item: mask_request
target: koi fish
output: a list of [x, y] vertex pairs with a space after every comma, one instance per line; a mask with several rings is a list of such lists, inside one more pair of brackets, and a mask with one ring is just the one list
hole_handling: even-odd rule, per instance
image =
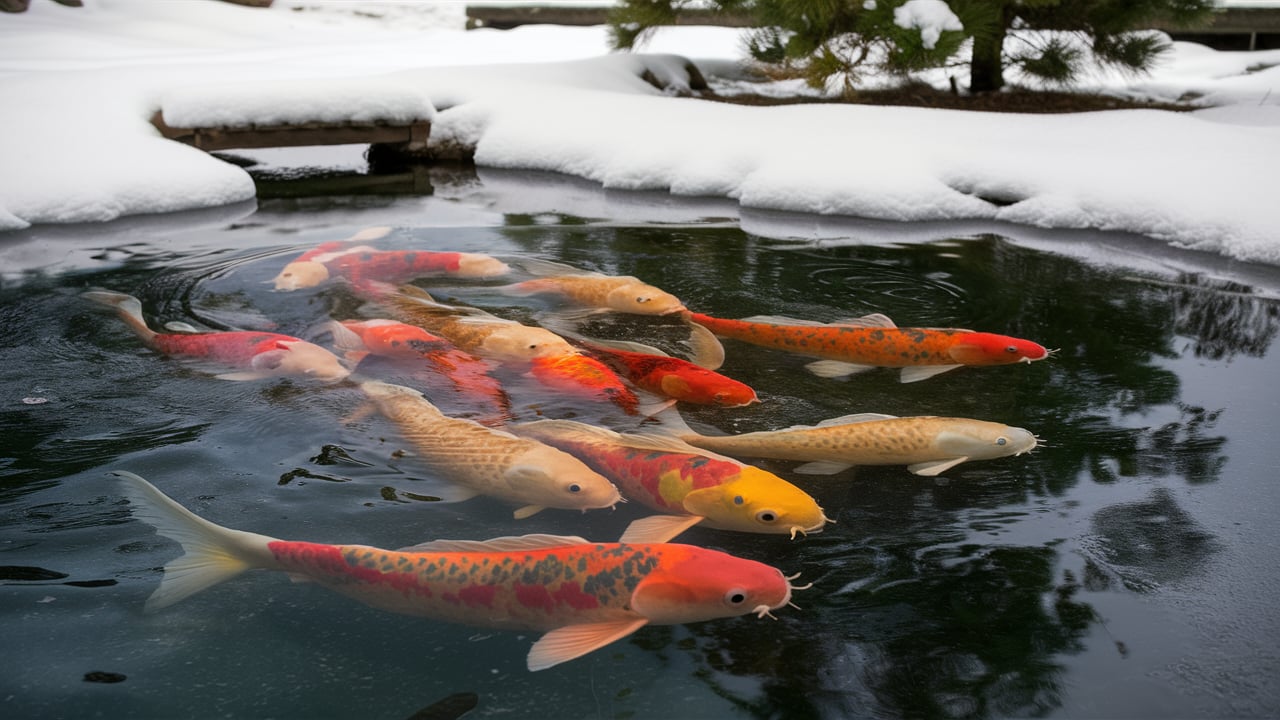
[[640, 413], [640, 401], [632, 390], [628, 388], [617, 374], [601, 361], [575, 352], [567, 355], [547, 356], [533, 358], [530, 362], [531, 366], [530, 374], [543, 385], [558, 390], [595, 399], [603, 399], [614, 403], [630, 416]]
[[497, 379], [491, 375], [489, 363], [457, 348], [443, 338], [431, 334], [419, 327], [385, 319], [374, 319], [361, 321], [350, 320], [330, 323], [335, 346], [346, 351], [347, 360], [358, 360], [361, 355], [368, 354], [415, 363], [430, 369], [433, 375], [446, 377], [455, 391], [468, 397], [483, 400], [486, 404], [486, 414], [496, 418], [506, 418], [510, 412], [510, 400]]
[[479, 309], [455, 307], [438, 303], [422, 290], [413, 286], [405, 286], [396, 291], [381, 283], [364, 287], [365, 295], [383, 306], [392, 315], [403, 322], [418, 326], [445, 338], [463, 351], [504, 363], [527, 363], [535, 358], [577, 354], [577, 350], [565, 339], [544, 328], [524, 325], [515, 321], [499, 318]]
[[585, 510], [611, 507], [622, 500], [617, 488], [608, 480], [568, 454], [539, 442], [487, 427], [472, 420], [445, 416], [416, 390], [379, 381], [365, 381], [360, 386], [382, 414], [393, 423], [418, 453], [417, 460], [437, 474], [475, 494], [483, 494], [523, 504], [513, 515], [518, 519], [526, 518], [548, 507]]
[[[505, 263], [489, 255], [475, 253], [416, 250], [383, 251], [366, 245], [346, 247], [343, 241], [326, 243], [305, 253], [289, 263], [273, 280], [276, 289], [287, 291], [316, 286], [332, 277], [341, 277], [356, 285], [371, 281], [398, 283], [421, 277], [444, 275], [462, 278], [486, 278], [506, 274], [511, 269]], [[355, 235], [351, 240], [366, 240], [382, 236], [370, 231]], [[386, 232], [388, 228], [376, 228], [370, 230]]]
[[546, 294], [553, 295], [570, 304], [599, 311], [610, 310], [623, 313], [647, 315], [667, 315], [685, 310], [683, 303], [673, 295], [632, 276], [613, 276], [583, 271], [548, 261], [525, 260], [526, 267], [542, 271], [545, 276], [497, 288], [503, 293], [515, 296]]
[[523, 437], [533, 438], [574, 455], [596, 471], [611, 479], [627, 496], [665, 514], [634, 523], [621, 540], [625, 542], [653, 541], [656, 536], [668, 538], [695, 524], [744, 532], [790, 534], [820, 532], [828, 520], [815, 500], [801, 489], [767, 471], [698, 449], [670, 437], [620, 433], [568, 420], [543, 420], [511, 426], [510, 430]]
[[694, 360], [690, 361], [668, 355], [659, 349], [639, 343], [624, 341], [590, 340], [557, 326], [550, 326], [558, 333], [570, 339], [588, 353], [611, 366], [636, 386], [655, 394], [690, 403], [726, 407], [740, 407], [759, 401], [755, 391], [746, 384], [713, 371], [723, 360], [723, 349], [712, 333], [698, 324], [690, 324], [690, 343], [694, 348]]
[[915, 382], [964, 366], [983, 366], [1030, 362], [1048, 357], [1049, 351], [1037, 343], [1007, 336], [961, 329], [899, 328], [886, 316], [878, 314], [826, 324], [780, 317], [759, 316], [738, 320], [721, 319], [698, 313], [685, 313], [686, 318], [707, 328], [719, 336], [824, 359], [806, 366], [815, 374], [826, 377], [839, 377], [877, 367], [902, 368], [901, 382]]
[[795, 472], [806, 474], [832, 474], [856, 465], [906, 465], [909, 471], [917, 475], [935, 476], [964, 462], [1021, 455], [1036, 448], [1040, 440], [1024, 428], [973, 419], [928, 416], [900, 417], [880, 414], [864, 413], [831, 419], [814, 426], [795, 426], [787, 429], [722, 436], [701, 435], [686, 428], [676, 432], [677, 437], [694, 446], [729, 455], [805, 461]]
[[777, 568], [720, 552], [687, 545], [664, 543], [592, 543], [575, 536], [529, 535], [474, 541], [437, 540], [397, 551], [361, 545], [335, 545], [284, 540], [223, 527], [196, 516], [142, 478], [128, 471], [114, 471], [136, 518], [154, 526], [160, 534], [181, 542], [184, 554], [165, 565], [160, 586], [145, 602], [147, 611], [164, 608], [252, 568], [275, 570], [316, 583], [380, 610], [488, 628], [545, 632], [527, 655], [527, 667], [534, 672], [577, 658], [629, 635], [648, 624], [680, 624], [753, 614], [763, 617], [789, 604], [794, 586]]
[[330, 382], [342, 380], [350, 373], [337, 356], [323, 348], [294, 336], [260, 331], [236, 331], [197, 333], [157, 333], [148, 327], [143, 316], [140, 300], [129, 295], [110, 291], [90, 291], [81, 294], [83, 298], [114, 308], [117, 314], [148, 347], [165, 355], [210, 361], [227, 366], [247, 368], [241, 371], [217, 374], [218, 379], [245, 380], [289, 376], [305, 377]]

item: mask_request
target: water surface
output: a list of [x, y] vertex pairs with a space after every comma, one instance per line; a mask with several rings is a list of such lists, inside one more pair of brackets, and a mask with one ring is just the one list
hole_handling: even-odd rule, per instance
[[[738, 212], [728, 203], [606, 192], [554, 177], [492, 173], [434, 177], [433, 196], [263, 200], [262, 205], [85, 227], [41, 228], [0, 237], [0, 616], [6, 641], [0, 660], [0, 709], [6, 717], [404, 717], [453, 693], [476, 692], [475, 717], [708, 718], [921, 717], [1267, 717], [1280, 711], [1276, 545], [1276, 336], [1280, 321], [1280, 272], [1172, 250], [1139, 238], [992, 227], [906, 226]], [[377, 419], [351, 420], [358, 391], [289, 381], [232, 383], [149, 352], [113, 315], [77, 296], [95, 286], [138, 295], [153, 323], [178, 320], [213, 329], [266, 327], [306, 335], [325, 317], [363, 312], [339, 286], [276, 294], [266, 283], [294, 254], [374, 224], [395, 227], [380, 247], [475, 251], [637, 276], [680, 296], [691, 309], [719, 316], [781, 315], [826, 322], [881, 311], [905, 326], [964, 327], [1034, 339], [1058, 352], [1033, 365], [959, 370], [906, 386], [888, 369], [832, 381], [808, 374], [804, 358], [728, 341], [725, 373], [755, 386], [764, 402], [735, 410], [686, 408], [690, 423], [732, 433], [777, 428], [858, 412], [971, 417], [1029, 428], [1047, 441], [1031, 455], [962, 465], [938, 478], [917, 477], [898, 467], [853, 469], [827, 478], [794, 474], [795, 462], [758, 463], [809, 490], [837, 523], [800, 540], [695, 529], [679, 538], [769, 563], [814, 584], [773, 620], [748, 617], [675, 627], [652, 627], [582, 658], [536, 674], [524, 670], [531, 634], [495, 632], [391, 615], [272, 573], [249, 573], [155, 614], [141, 608], [179, 547], [133, 519], [105, 472], [131, 469], [215, 523], [283, 538], [400, 547], [427, 540], [547, 532], [611, 540], [644, 511], [632, 504], [611, 512], [547, 511], [518, 523], [498, 500], [447, 501], [448, 485], [394, 455], [395, 433]], [[424, 287], [525, 321], [543, 306], [469, 285], [425, 282]], [[616, 316], [592, 320], [593, 333], [663, 340], [664, 323]], [[517, 411], [625, 422], [613, 412], [527, 398]]]

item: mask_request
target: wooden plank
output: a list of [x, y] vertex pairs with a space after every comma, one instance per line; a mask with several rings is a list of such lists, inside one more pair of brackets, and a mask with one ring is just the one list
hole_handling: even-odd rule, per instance
[[417, 151], [425, 149], [429, 136], [431, 123], [425, 120], [399, 125], [376, 123], [321, 123], [317, 122], [277, 125], [259, 125], [243, 127], [177, 128], [165, 123], [161, 112], [156, 112], [151, 120], [164, 137], [186, 143], [207, 151], [230, 149], [350, 144], [379, 144], [404, 145], [406, 150]]

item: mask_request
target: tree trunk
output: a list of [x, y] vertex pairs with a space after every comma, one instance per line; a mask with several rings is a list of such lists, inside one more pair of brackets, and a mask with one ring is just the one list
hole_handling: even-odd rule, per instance
[[970, 91], [974, 93], [996, 91], [1003, 87], [1003, 47], [1008, 28], [1013, 18], [1012, 8], [1004, 4], [1000, 10], [996, 25], [989, 33], [981, 33], [974, 36], [971, 60]]

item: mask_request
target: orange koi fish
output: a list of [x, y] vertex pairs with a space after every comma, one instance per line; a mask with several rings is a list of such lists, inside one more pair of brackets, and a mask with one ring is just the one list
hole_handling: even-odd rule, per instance
[[[1040, 441], [1034, 434], [1022, 428], [973, 419], [926, 416], [907, 417], [865, 413], [831, 419], [814, 426], [797, 426], [781, 430], [756, 432], [726, 436], [708, 436], [695, 433], [686, 426], [681, 430], [671, 427], [678, 437], [694, 446], [731, 455], [805, 461], [795, 472], [809, 474], [832, 474], [856, 465], [907, 465], [910, 472], [925, 476], [935, 476], [964, 462], [1020, 455], [1035, 449]], [[683, 423], [672, 416], [665, 416], [665, 421]]]
[[468, 397], [483, 400], [486, 404], [486, 415], [496, 418], [507, 418], [510, 412], [510, 400], [497, 379], [491, 375], [489, 363], [459, 349], [443, 338], [431, 334], [419, 327], [386, 319], [374, 319], [361, 321], [351, 320], [331, 323], [335, 346], [346, 351], [349, 360], [368, 354], [419, 364], [431, 370], [433, 375], [446, 377], [455, 391]]
[[550, 326], [558, 333], [570, 339], [591, 355], [605, 362], [638, 387], [658, 395], [689, 403], [730, 407], [744, 406], [759, 401], [755, 391], [747, 385], [714, 371], [723, 360], [722, 348], [711, 332], [699, 325], [691, 324], [690, 344], [694, 346], [694, 359], [690, 361], [668, 355], [659, 349], [639, 343], [623, 341], [589, 340], [560, 327]]
[[315, 286], [333, 277], [341, 277], [358, 286], [371, 281], [398, 283], [421, 277], [444, 275], [463, 278], [486, 278], [506, 274], [510, 269], [505, 263], [489, 255], [475, 253], [428, 251], [382, 251], [366, 245], [350, 247], [347, 242], [369, 240], [385, 235], [389, 228], [371, 228], [346, 241], [326, 243], [305, 253], [289, 263], [273, 280], [276, 289], [286, 291]]
[[596, 358], [576, 353], [565, 355], [537, 357], [531, 360], [531, 375], [546, 387], [593, 399], [609, 400], [628, 414], [633, 415], [640, 413], [640, 402], [635, 394], [614, 371]]
[[648, 624], [680, 624], [753, 614], [763, 617], [789, 604], [794, 586], [778, 569], [721, 552], [680, 544], [593, 543], [573, 536], [529, 535], [481, 541], [436, 541], [396, 551], [360, 545], [335, 545], [289, 541], [223, 527], [196, 516], [136, 474], [116, 470], [135, 517], [154, 526], [159, 533], [180, 542], [185, 553], [165, 566], [160, 586], [145, 603], [148, 610], [160, 609], [253, 568], [277, 570], [315, 583], [382, 610], [488, 628], [545, 632], [528, 653], [527, 667], [534, 672], [577, 658], [629, 635]]
[[719, 336], [824, 359], [806, 366], [814, 373], [826, 377], [838, 377], [877, 367], [902, 368], [901, 382], [915, 382], [963, 366], [983, 366], [1030, 362], [1048, 357], [1049, 351], [1037, 343], [1007, 336], [961, 329], [899, 328], [886, 316], [878, 314], [826, 324], [780, 317], [753, 317], [740, 320], [721, 319], [698, 313], [685, 313], [686, 318], [707, 328]]
[[343, 380], [350, 372], [333, 353], [314, 344], [289, 335], [257, 331], [238, 331], [195, 333], [157, 333], [146, 325], [139, 299], [126, 294], [109, 291], [90, 291], [82, 293], [82, 297], [115, 309], [118, 315], [149, 348], [169, 356], [212, 361], [223, 365], [246, 368], [241, 371], [218, 374], [219, 379], [244, 380], [290, 376], [312, 378], [327, 382]]
[[417, 453], [415, 459], [445, 479], [455, 483], [475, 494], [483, 494], [523, 504], [513, 515], [518, 519], [526, 518], [548, 507], [585, 510], [611, 507], [622, 500], [618, 490], [611, 482], [569, 454], [539, 442], [487, 427], [471, 420], [445, 416], [416, 390], [379, 381], [365, 381], [360, 387]]
[[567, 420], [544, 420], [516, 425], [510, 428], [516, 435], [533, 438], [572, 454], [615, 483], [625, 495], [665, 514], [634, 523], [623, 538], [624, 542], [653, 541], [655, 536], [672, 537], [693, 524], [738, 531], [795, 535], [821, 531], [828, 520], [812, 496], [776, 475], [734, 460], [703, 451], [670, 437], [626, 434]]

